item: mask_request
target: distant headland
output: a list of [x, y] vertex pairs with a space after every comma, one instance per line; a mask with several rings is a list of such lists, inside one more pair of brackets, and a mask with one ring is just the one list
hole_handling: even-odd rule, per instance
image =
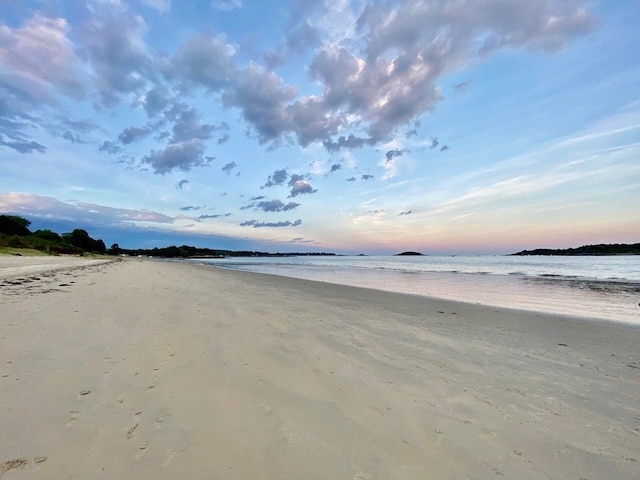
[[640, 242], [633, 244], [609, 244], [587, 245], [575, 248], [561, 249], [544, 249], [524, 250], [510, 255], [518, 256], [530, 256], [537, 255], [541, 256], [545, 255], [572, 256], [594, 256], [617, 255], [640, 255]]

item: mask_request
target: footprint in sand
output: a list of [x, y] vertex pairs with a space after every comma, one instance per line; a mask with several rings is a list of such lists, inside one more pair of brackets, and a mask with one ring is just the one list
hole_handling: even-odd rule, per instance
[[150, 446], [149, 442], [144, 442], [138, 446], [139, 452], [133, 457], [137, 460], [140, 460], [146, 453], [147, 450]]
[[18, 459], [15, 459], [4, 462], [0, 464], [0, 475], [1, 475], [10, 470], [19, 468], [27, 464], [29, 460], [22, 458]]
[[65, 428], [68, 428], [72, 426], [79, 417], [79, 411], [70, 411], [71, 417], [70, 419], [65, 426]]
[[137, 423], [128, 429], [126, 436], [128, 440], [129, 439], [133, 438], [134, 434], [134, 432], [137, 428], [139, 424]]
[[155, 420], [156, 425], [158, 428], [162, 427], [163, 423], [167, 420], [167, 418], [171, 416], [172, 415], [168, 413], [164, 415], [163, 415]]

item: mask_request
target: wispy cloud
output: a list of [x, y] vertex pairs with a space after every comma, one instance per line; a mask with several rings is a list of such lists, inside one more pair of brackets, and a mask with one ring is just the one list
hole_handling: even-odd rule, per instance
[[170, 224], [174, 222], [175, 218], [154, 211], [119, 208], [85, 202], [63, 202], [51, 197], [15, 192], [9, 193], [0, 193], [0, 211], [11, 212], [27, 216], [40, 217], [45, 217], [49, 219], [72, 220], [87, 224], [117, 225], [128, 224]]
[[227, 213], [223, 214], [206, 214], [198, 216], [197, 219], [200, 220], [215, 219], [223, 217], [228, 217], [232, 215], [231, 213]]
[[296, 208], [300, 205], [299, 203], [291, 202], [286, 203], [286, 204], [279, 200], [274, 199], [269, 201], [260, 201], [255, 207], [265, 212], [276, 212], [287, 211], [292, 210]]
[[262, 228], [273, 228], [292, 227], [296, 227], [302, 224], [302, 220], [298, 219], [294, 221], [266, 222], [262, 222], [255, 220], [244, 221], [239, 225], [245, 227]]

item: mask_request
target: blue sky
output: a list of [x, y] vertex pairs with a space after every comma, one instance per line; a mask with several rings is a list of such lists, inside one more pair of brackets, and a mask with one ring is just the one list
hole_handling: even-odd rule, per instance
[[640, 34], [640, 3], [636, 1], [538, 0], [302, 0], [271, 2], [252, 0], [175, 1], [168, 0], [0, 1], [0, 212], [18, 214], [32, 220], [32, 228], [49, 228], [61, 232], [83, 227], [94, 237], [129, 248], [187, 244], [217, 248], [386, 254], [412, 249], [426, 253], [507, 253], [525, 248], [574, 246], [593, 243], [640, 242]]

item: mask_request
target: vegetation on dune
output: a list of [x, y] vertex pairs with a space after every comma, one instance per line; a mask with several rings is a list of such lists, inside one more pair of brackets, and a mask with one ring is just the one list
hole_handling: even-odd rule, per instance
[[[94, 253], [103, 254], [107, 252], [104, 242], [98, 239], [94, 239], [89, 236], [88, 232], [82, 229], [75, 229], [71, 232], [60, 235], [50, 230], [37, 230], [33, 232], [29, 231], [30, 220], [14, 215], [0, 215], [0, 248], [8, 253], [18, 254], [29, 254], [29, 249], [53, 254], [77, 254]], [[12, 251], [19, 248], [18, 252]]]
[[46, 252], [41, 251], [29, 248], [16, 248], [10, 247], [0, 246], [0, 255], [6, 255], [29, 256], [43, 256], [47, 255]]

